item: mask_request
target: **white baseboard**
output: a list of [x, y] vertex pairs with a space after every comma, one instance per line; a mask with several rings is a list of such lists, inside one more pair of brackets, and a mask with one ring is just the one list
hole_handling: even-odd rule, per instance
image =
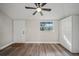
[[17, 43], [52, 43], [50, 44], [54, 43], [55, 45], [55, 43], [59, 44], [61, 42], [14, 42]]
[[1, 47], [0, 46], [0, 50], [1, 50], [14, 43], [15, 42], [11, 42]]

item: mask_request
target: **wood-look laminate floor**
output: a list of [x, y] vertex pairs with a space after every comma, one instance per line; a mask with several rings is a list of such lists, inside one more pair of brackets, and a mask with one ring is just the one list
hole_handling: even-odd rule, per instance
[[78, 56], [79, 54], [74, 54], [70, 53], [67, 49], [63, 48], [60, 44], [40, 44], [36, 43], [38, 44], [34, 44], [28, 43], [30, 44], [13, 44], [4, 49], [0, 51], [0, 56]]

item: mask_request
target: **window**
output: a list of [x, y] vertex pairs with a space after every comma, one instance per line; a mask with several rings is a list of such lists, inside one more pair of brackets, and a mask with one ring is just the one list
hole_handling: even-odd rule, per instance
[[49, 31], [53, 29], [53, 22], [40, 22], [40, 31]]

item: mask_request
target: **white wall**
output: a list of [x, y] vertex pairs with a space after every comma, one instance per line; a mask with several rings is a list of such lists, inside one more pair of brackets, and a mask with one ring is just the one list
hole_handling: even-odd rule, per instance
[[0, 12], [0, 49], [1, 49], [6, 45], [10, 44], [12, 41], [12, 20], [1, 11]]
[[[54, 22], [54, 26], [52, 31], [40, 31], [40, 23], [41, 21], [44, 21], [44, 20], [40, 20], [40, 19], [29, 19], [29, 20], [16, 20], [14, 21], [14, 41], [19, 43], [56, 43], [57, 42], [58, 43], [58, 21], [53, 21]], [[23, 34], [23, 31], [26, 32]], [[47, 20], [45, 20], [46, 22]], [[49, 20], [50, 21], [50, 20]], [[52, 21], [52, 20], [51, 21]], [[24, 38], [23, 38], [24, 37]]]
[[68, 17], [60, 21], [60, 32], [59, 30], [60, 36], [60, 40], [59, 40], [62, 45], [66, 48], [70, 50], [71, 50], [72, 44], [72, 17], [70, 17], [72, 16]]
[[[52, 31], [40, 31], [40, 23], [41, 21], [50, 21], [50, 20], [30, 19], [30, 20], [26, 20], [26, 35], [25, 36], [26, 36], [26, 41], [28, 43], [28, 42], [31, 42], [31, 43], [37, 43], [38, 42], [38, 43], [55, 43], [55, 42], [58, 42], [58, 21], [53, 21], [54, 22], [53, 30]], [[51, 21], [52, 21], [52, 20]]]
[[34, 19], [30, 20], [26, 20], [26, 42], [39, 42], [41, 37], [40, 36], [40, 22], [37, 20]]
[[72, 26], [73, 24], [72, 31], [72, 35], [73, 33], [72, 40], [73, 38], [72, 43], [73, 43], [72, 46], [72, 51], [75, 53], [79, 53], [79, 16], [73, 16], [72, 20], [73, 18]]

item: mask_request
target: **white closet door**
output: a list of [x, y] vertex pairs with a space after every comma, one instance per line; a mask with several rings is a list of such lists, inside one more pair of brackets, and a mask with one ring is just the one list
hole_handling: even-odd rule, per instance
[[14, 23], [14, 42], [19, 43], [25, 43], [25, 21], [23, 20], [15, 20]]

